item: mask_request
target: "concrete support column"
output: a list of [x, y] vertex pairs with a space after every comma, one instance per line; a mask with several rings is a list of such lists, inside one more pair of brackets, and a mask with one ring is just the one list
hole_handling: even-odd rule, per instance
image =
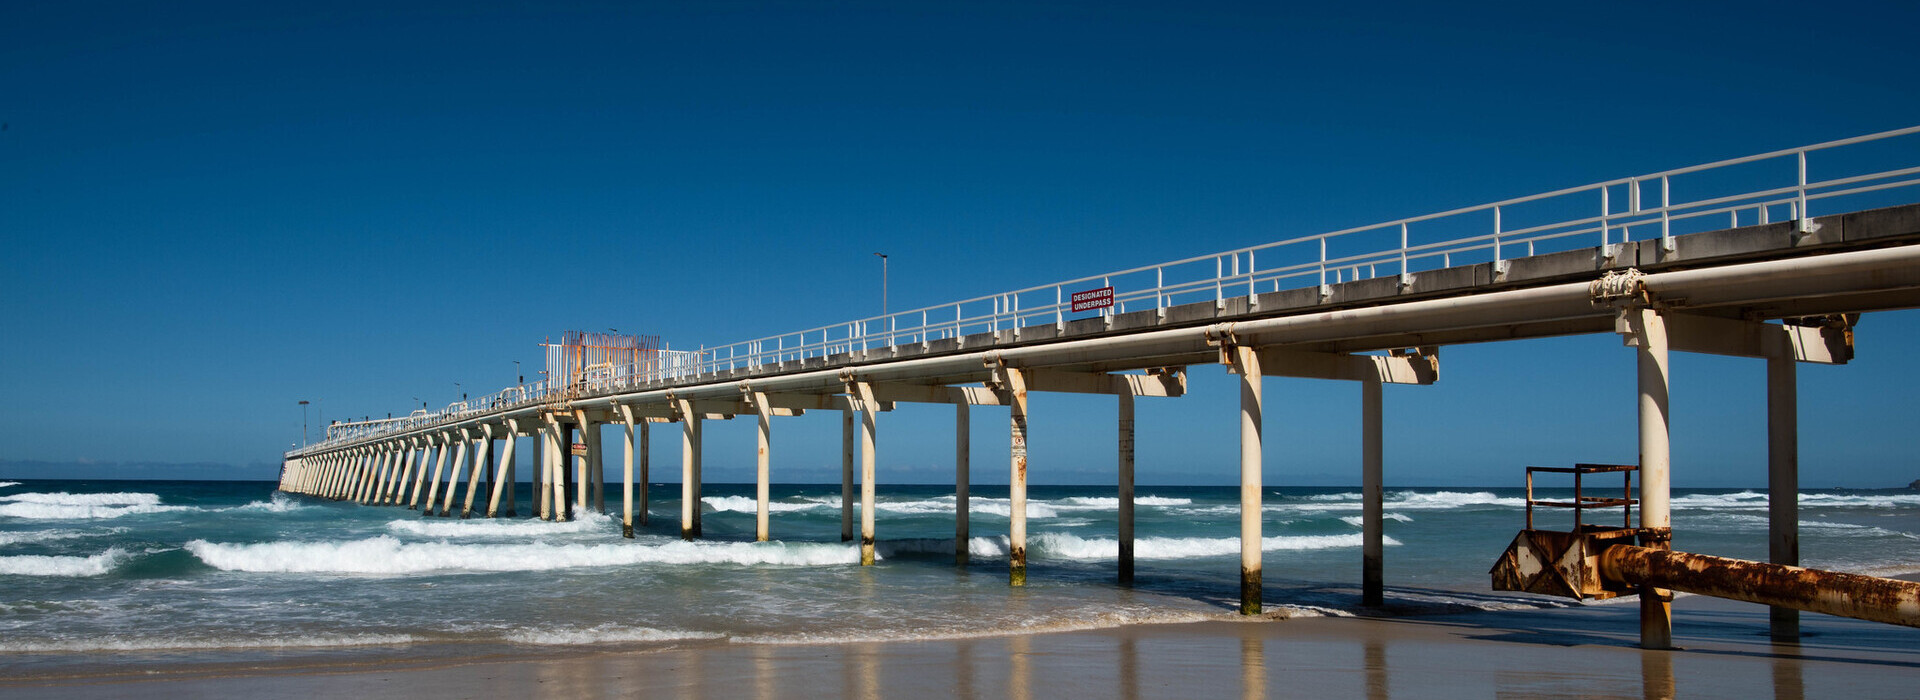
[[683, 539], [690, 540], [700, 537], [700, 519], [703, 502], [701, 498], [699, 481], [701, 440], [700, 429], [700, 414], [694, 413], [690, 401], [680, 401], [682, 424], [682, 477], [681, 532]]
[[[1799, 566], [1798, 526], [1797, 364], [1791, 348], [1782, 343], [1767, 359], [1768, 446], [1769, 462], [1769, 559], [1770, 563]], [[1774, 606], [1770, 610], [1770, 633], [1774, 641], [1797, 642], [1800, 636], [1798, 609]]]
[[843, 542], [852, 540], [853, 535], [852, 522], [853, 494], [853, 467], [855, 447], [854, 411], [850, 408], [843, 410], [842, 431], [843, 450], [842, 455], [842, 487], [841, 534]]
[[452, 445], [452, 437], [446, 433], [438, 435], [435, 464], [427, 485], [428, 489], [425, 500], [421, 505], [421, 513], [423, 517], [432, 515], [446, 464], [449, 458], [449, 449]]
[[[593, 468], [593, 441], [589, 441], [587, 433], [592, 431], [585, 419], [575, 425], [574, 432], [578, 433], [566, 446], [566, 453], [574, 469], [574, 511], [584, 515], [593, 502]], [[574, 444], [584, 448], [582, 455], [574, 455]]]
[[549, 521], [553, 519], [551, 491], [552, 493], [553, 445], [551, 434], [551, 426], [541, 425], [535, 429], [537, 464], [533, 476], [535, 500], [534, 509], [539, 519]]
[[854, 385], [857, 406], [860, 414], [860, 438], [862, 447], [861, 468], [861, 498], [862, 508], [861, 519], [860, 556], [863, 567], [875, 564], [875, 517], [877, 452], [876, 415], [878, 407], [870, 384], [862, 382]]
[[1025, 586], [1027, 577], [1027, 487], [1028, 465], [1027, 441], [1028, 435], [1028, 395], [1022, 370], [1010, 367], [1004, 369], [1005, 390], [1008, 394], [1010, 410], [1009, 555], [1009, 581], [1011, 586]]
[[591, 474], [593, 494], [592, 503], [594, 511], [601, 514], [606, 513], [605, 500], [603, 436], [604, 432], [601, 424], [592, 424], [582, 419], [581, 423], [584, 440], [588, 447], [588, 470]]
[[756, 541], [769, 541], [770, 529], [770, 409], [764, 394], [755, 393], [751, 397], [757, 414], [756, 509]]
[[955, 491], [956, 501], [955, 524], [955, 563], [964, 567], [968, 562], [970, 551], [970, 404], [961, 402], [955, 404], [956, 425], [955, 430]]
[[517, 420], [509, 419], [506, 421], [500, 478], [495, 479], [491, 490], [486, 517], [493, 518], [499, 516], [503, 492], [511, 492], [514, 487], [514, 471], [515, 451], [518, 434]]
[[624, 457], [623, 465], [622, 532], [624, 538], [633, 539], [633, 516], [635, 435], [634, 419], [631, 406], [621, 405], [618, 408], [622, 417]]
[[567, 425], [553, 420], [550, 424], [550, 439], [553, 458], [550, 463], [549, 477], [551, 481], [552, 509], [553, 521], [566, 521], [571, 519], [571, 503], [568, 490], [568, 467], [572, 463], [571, 450], [571, 430]]
[[371, 504], [376, 484], [382, 471], [389, 460], [389, 450], [384, 446], [375, 446], [372, 450], [368, 464], [362, 475], [362, 480], [356, 495], [356, 501], [363, 505]]
[[1244, 616], [1260, 614], [1262, 606], [1262, 506], [1263, 434], [1262, 379], [1259, 357], [1252, 347], [1231, 346], [1233, 369], [1241, 376], [1240, 429], [1241, 500], [1241, 611]]
[[1135, 500], [1135, 399], [1128, 384], [1121, 383], [1121, 389], [1117, 395], [1117, 456], [1118, 478], [1118, 582], [1124, 585], [1133, 583], [1135, 566], [1134, 548]]
[[402, 469], [393, 483], [389, 497], [389, 502], [398, 506], [405, 497], [407, 484], [411, 483], [418, 459], [419, 447], [417, 439], [409, 439], [403, 461]]
[[381, 449], [377, 446], [368, 447], [362, 466], [357, 473], [351, 497], [354, 502], [364, 505], [366, 501], [366, 495], [383, 456]]
[[512, 517], [517, 515], [517, 455], [515, 447], [521, 434], [521, 430], [518, 426], [518, 421], [510, 419], [504, 463], [505, 501], [503, 516]]
[[427, 466], [437, 451], [432, 436], [427, 436], [422, 439], [422, 451], [417, 472], [414, 476], [412, 486], [407, 498], [407, 509], [416, 509], [420, 501], [424, 484], [427, 479]]
[[381, 449], [377, 467], [372, 473], [373, 478], [369, 485], [369, 489], [365, 497], [365, 502], [376, 505], [381, 504], [383, 492], [391, 473], [397, 465], [397, 449], [391, 445], [384, 445]]
[[649, 521], [650, 446], [650, 422], [643, 421], [638, 424], [639, 434], [639, 478], [638, 517], [640, 525], [646, 525]]
[[469, 519], [473, 511], [476, 494], [480, 489], [483, 472], [492, 473], [492, 459], [494, 426], [490, 424], [482, 424], [477, 431], [472, 472], [469, 476], [465, 499], [464, 497], [461, 519]]
[[1363, 523], [1363, 605], [1380, 606], [1384, 601], [1384, 583], [1383, 570], [1384, 546], [1382, 383], [1378, 375], [1369, 375], [1361, 381], [1362, 407]]
[[[1640, 491], [1641, 526], [1645, 532], [1643, 546], [1666, 550], [1671, 548], [1670, 490], [1669, 349], [1664, 318], [1651, 308], [1637, 307], [1627, 311], [1633, 331], [1632, 340], [1637, 347], [1638, 383], [1638, 412], [1641, 486]], [[1671, 649], [1671, 592], [1651, 586], [1643, 586], [1639, 593], [1642, 648]]]
[[391, 448], [391, 457], [389, 466], [382, 477], [376, 497], [376, 502], [383, 505], [393, 503], [392, 494], [394, 485], [399, 482], [407, 454], [407, 446], [402, 442], [396, 442]]
[[468, 462], [469, 444], [472, 440], [469, 429], [463, 428], [459, 430], [459, 438], [439, 515], [443, 517], [450, 517], [456, 491]]

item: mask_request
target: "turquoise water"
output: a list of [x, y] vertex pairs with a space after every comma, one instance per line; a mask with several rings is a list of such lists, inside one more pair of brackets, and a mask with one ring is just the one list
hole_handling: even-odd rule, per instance
[[[771, 543], [754, 543], [752, 485], [706, 484], [705, 540], [678, 539], [678, 484], [655, 485], [651, 520], [632, 541], [621, 538], [617, 515], [589, 514], [573, 522], [429, 518], [403, 508], [359, 506], [279, 493], [263, 482], [0, 481], [0, 669], [38, 673], [87, 664], [246, 663], [373, 658], [562, 653], [583, 648], [937, 638], [1230, 617], [1238, 600], [1238, 493], [1233, 487], [1139, 487], [1135, 586], [1116, 586], [1116, 504], [1112, 487], [1033, 487], [1029, 493], [1030, 579], [1024, 590], [1006, 585], [1006, 488], [974, 487], [969, 565], [952, 563], [954, 502], [950, 486], [880, 486], [877, 509], [879, 565], [861, 568], [856, 547], [840, 541], [839, 485], [775, 486]], [[1388, 490], [1386, 567], [1390, 615], [1557, 605], [1568, 601], [1490, 592], [1485, 571], [1523, 522], [1519, 489], [1419, 488]], [[1268, 488], [1264, 497], [1267, 605], [1304, 615], [1359, 612], [1360, 532], [1357, 488]], [[1883, 575], [1920, 572], [1920, 493], [1901, 491], [1807, 491], [1802, 498], [1802, 553], [1807, 565]], [[1767, 522], [1763, 492], [1679, 489], [1673, 501], [1677, 548], [1764, 560]], [[609, 483], [609, 510], [618, 510], [618, 489]], [[1555, 526], [1563, 514], [1544, 514], [1540, 525]], [[532, 498], [521, 483], [521, 511]]]

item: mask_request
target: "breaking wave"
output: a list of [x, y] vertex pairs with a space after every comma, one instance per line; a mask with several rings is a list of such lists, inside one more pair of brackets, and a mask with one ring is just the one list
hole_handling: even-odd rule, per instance
[[396, 645], [419, 641], [419, 638], [408, 635], [378, 634], [349, 634], [345, 635], [302, 635], [295, 637], [246, 637], [199, 639], [183, 637], [135, 637], [113, 636], [91, 637], [79, 640], [0, 642], [0, 651], [19, 653], [24, 652], [122, 651], [287, 648], [316, 648]]
[[230, 544], [193, 540], [184, 547], [203, 562], [218, 569], [230, 571], [290, 573], [403, 574], [433, 572], [528, 571], [649, 564], [706, 564], [824, 566], [858, 564], [858, 549], [843, 544], [727, 543], [672, 541], [656, 545], [628, 544], [458, 544], [443, 542], [407, 542], [387, 535], [345, 542], [273, 542], [253, 544]]
[[105, 575], [130, 556], [125, 551], [118, 548], [112, 548], [100, 554], [89, 556], [58, 556], [24, 555], [0, 557], [0, 575], [62, 577], [85, 577]]
[[605, 624], [586, 628], [557, 628], [522, 630], [508, 633], [504, 637], [509, 641], [525, 644], [548, 645], [581, 645], [601, 643], [642, 642], [658, 642], [713, 639], [722, 638], [722, 634], [679, 630], [665, 630], [643, 627], [625, 627], [613, 624]]
[[[1118, 540], [1110, 538], [1085, 538], [1065, 533], [1045, 532], [1032, 535], [1028, 540], [1029, 557], [1038, 560], [1052, 559], [1076, 561], [1110, 560], [1118, 558]], [[1144, 537], [1135, 539], [1134, 553], [1137, 560], [1168, 560], [1236, 555], [1241, 551], [1239, 538], [1190, 538]], [[1357, 533], [1341, 535], [1281, 535], [1262, 538], [1262, 551], [1297, 551], [1361, 547], [1364, 535]], [[879, 543], [878, 551], [888, 554], [947, 554], [954, 551], [953, 539], [929, 539], [891, 540]], [[983, 558], [1006, 558], [1009, 552], [1009, 539], [1003, 536], [969, 538], [969, 556]], [[1383, 537], [1383, 545], [1397, 546], [1401, 543], [1390, 537]]]
[[610, 517], [586, 515], [570, 521], [545, 521], [530, 519], [480, 519], [458, 520], [420, 519], [392, 520], [385, 526], [390, 532], [428, 537], [455, 538], [522, 537], [590, 532], [607, 528], [613, 521]]

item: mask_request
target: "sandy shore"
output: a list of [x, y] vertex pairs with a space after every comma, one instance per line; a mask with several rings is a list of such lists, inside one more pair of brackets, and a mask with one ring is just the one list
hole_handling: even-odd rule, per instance
[[1612, 697], [1909, 697], [1920, 684], [1920, 631], [1816, 615], [1804, 616], [1808, 637], [1800, 645], [1774, 645], [1767, 641], [1765, 608], [1691, 596], [1676, 602], [1676, 652], [1644, 652], [1636, 648], [1635, 605], [1622, 605], [1394, 618], [1306, 618], [1137, 626], [1102, 630], [956, 640], [782, 646], [731, 644], [613, 653], [584, 649], [563, 658], [479, 661], [422, 668], [397, 665], [329, 671], [283, 668], [188, 672], [162, 679], [101, 677], [40, 681], [0, 680], [0, 696], [54, 698], [254, 697], [453, 698], [557, 698], [659, 696], [702, 698], [858, 697], [1363, 697], [1367, 698]]

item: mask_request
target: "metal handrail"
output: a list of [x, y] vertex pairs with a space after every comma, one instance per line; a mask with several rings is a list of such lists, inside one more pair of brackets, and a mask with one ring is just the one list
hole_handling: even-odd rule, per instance
[[[355, 428], [287, 454], [296, 454], [386, 434], [454, 422], [478, 414], [537, 403], [637, 388], [655, 388], [686, 378], [816, 358], [989, 333], [996, 335], [1048, 323], [1063, 329], [1070, 313], [1072, 293], [1088, 286], [1113, 287], [1112, 304], [1089, 319], [1150, 308], [1162, 314], [1172, 306], [1210, 299], [1223, 308], [1228, 298], [1250, 297], [1257, 305], [1257, 293], [1328, 286], [1354, 280], [1397, 275], [1405, 285], [1417, 272], [1454, 266], [1457, 260], [1494, 263], [1498, 273], [1510, 259], [1535, 255], [1543, 245], [1596, 236], [1600, 247], [1656, 238], [1671, 247], [1675, 226], [1724, 215], [1732, 227], [1742, 225], [1742, 214], [1751, 212], [1750, 224], [1772, 223], [1776, 211], [1805, 228], [1812, 201], [1920, 185], [1920, 165], [1809, 181], [1808, 155], [1838, 148], [1920, 134], [1917, 126], [1602, 182], [1083, 277], [713, 347], [691, 353], [672, 353], [672, 359], [617, 375], [555, 387], [544, 381], [511, 387], [489, 397], [453, 403], [439, 411], [401, 421], [404, 425]], [[1734, 193], [1675, 200], [1674, 178], [1792, 157], [1795, 177]], [[1510, 211], [1571, 197], [1596, 197], [1581, 206], [1585, 213], [1503, 229]], [[1414, 226], [1456, 220], [1483, 216], [1481, 233], [1415, 243]], [[1340, 254], [1330, 254], [1330, 244], [1366, 235], [1385, 236], [1399, 244]]]

